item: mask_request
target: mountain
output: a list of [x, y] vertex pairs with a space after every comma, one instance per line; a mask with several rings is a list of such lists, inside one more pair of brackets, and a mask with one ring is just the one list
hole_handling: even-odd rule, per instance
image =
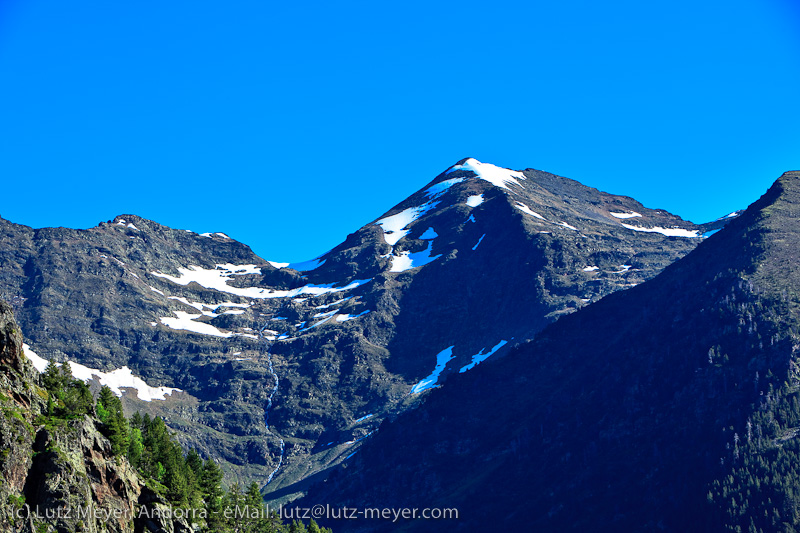
[[312, 488], [300, 506], [323, 502], [333, 507], [456, 508], [460, 518], [450, 521], [340, 521], [336, 531], [432, 530], [471, 531], [520, 529], [530, 531], [796, 531], [800, 525], [800, 361], [800, 270], [797, 265], [800, 237], [800, 172], [788, 172], [740, 216], [648, 282], [610, 295], [557, 321], [528, 341], [468, 373], [455, 375], [416, 408], [384, 422], [353, 457]]
[[83, 371], [79, 364], [48, 365], [41, 374], [36, 366], [42, 360], [24, 342], [10, 306], [0, 300], [0, 487], [0, 530], [21, 533], [58, 532], [176, 533], [238, 531], [269, 533], [331, 533], [310, 520], [307, 527], [301, 520], [284, 525], [280, 518], [266, 510], [257, 484], [253, 483], [245, 490], [234, 483], [227, 491], [221, 487], [222, 473], [213, 460], [202, 461], [194, 449], [187, 453], [178, 445], [161, 420], [135, 414], [128, 419], [122, 414], [122, 403], [107, 386], [94, 398], [82, 376], [75, 377], [71, 371]]
[[296, 265], [266, 261], [223, 233], [198, 234], [166, 227], [133, 215], [122, 215], [88, 230], [57, 228], [32, 229], [0, 219], [0, 295], [11, 302], [42, 368], [46, 359], [75, 362], [78, 376], [105, 384], [123, 396], [126, 409], [162, 416], [184, 445], [221, 461], [230, 481], [260, 481], [271, 500], [284, 502], [303, 493], [309, 485], [352, 454], [383, 421], [419, 404], [431, 388], [469, 373], [485, 359], [500, 357], [556, 320], [619, 290], [634, 287], [651, 278], [735, 217], [736, 213], [706, 225], [696, 225], [664, 211], [646, 208], [631, 198], [604, 193], [566, 178], [533, 169], [513, 171], [466, 158], [442, 173], [422, 189], [317, 258]]

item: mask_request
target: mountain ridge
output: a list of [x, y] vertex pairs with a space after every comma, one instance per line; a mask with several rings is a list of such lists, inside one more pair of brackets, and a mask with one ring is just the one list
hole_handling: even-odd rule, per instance
[[[311, 489], [302, 506], [324, 501], [336, 505], [394, 505], [414, 507], [459, 507], [461, 522], [449, 525], [454, 531], [480, 528], [525, 527], [541, 531], [590, 529], [596, 531], [659, 529], [682, 531], [726, 531], [750, 526], [771, 531], [797, 522], [782, 506], [790, 504], [792, 491], [767, 480], [760, 490], [747, 466], [775, 448], [797, 457], [796, 435], [783, 432], [783, 407], [799, 394], [794, 368], [799, 337], [797, 269], [786, 269], [795, 257], [800, 199], [800, 174], [787, 173], [742, 215], [646, 283], [613, 294], [544, 328], [536, 337], [471, 372], [454, 376], [446, 387], [432, 392], [422, 405], [383, 425], [350, 461]], [[385, 523], [336, 523], [343, 531], [386, 530]], [[764, 411], [782, 422], [780, 427], [765, 426]], [[406, 530], [429, 530], [430, 523], [406, 523]], [[757, 445], [752, 433], [775, 439]], [[740, 487], [727, 479], [732, 467]], [[732, 505], [728, 491], [738, 490]], [[743, 504], [755, 509], [743, 514]]]
[[150, 385], [181, 389], [162, 400], [147, 402], [125, 395], [126, 407], [164, 417], [185, 445], [222, 460], [231, 478], [270, 480], [268, 490], [291, 498], [304, 490], [304, 481], [348, 457], [379, 424], [421, 401], [420, 393], [502, 354], [557, 319], [614, 292], [641, 283], [695, 247], [707, 229], [658, 210], [650, 210], [631, 199], [602, 193], [558, 176], [509, 170], [468, 159], [461, 162], [500, 178], [501, 186], [476, 178], [474, 170], [453, 167], [315, 260], [281, 266], [256, 256], [249, 247], [217, 232], [206, 235], [171, 228], [131, 215], [120, 215], [89, 230], [50, 229], [34, 230], [0, 220], [0, 292], [14, 302], [32, 348], [44, 357], [73, 361], [108, 372], [126, 366]]

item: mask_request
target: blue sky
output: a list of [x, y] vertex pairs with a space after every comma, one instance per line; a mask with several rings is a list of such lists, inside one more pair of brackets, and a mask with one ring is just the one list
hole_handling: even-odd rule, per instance
[[176, 228], [226, 232], [270, 260], [295, 261], [317, 256], [418, 189], [456, 161], [467, 156], [513, 169], [532, 167], [563, 175], [609, 192], [633, 196], [649, 207], [663, 208], [700, 223], [751, 203], [785, 170], [800, 169], [800, 10], [790, 0], [632, 2], [551, 1], [333, 2], [202, 1], [86, 1], [0, 0], [0, 217], [32, 226], [91, 227], [120, 213], [134, 213]]

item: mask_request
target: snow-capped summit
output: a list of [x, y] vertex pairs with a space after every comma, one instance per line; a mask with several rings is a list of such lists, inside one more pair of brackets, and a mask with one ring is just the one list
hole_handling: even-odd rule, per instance
[[524, 173], [481, 162], [473, 158], [468, 158], [446, 170], [446, 175], [458, 171], [472, 172], [478, 178], [489, 182], [496, 186], [505, 189], [509, 189], [510, 184], [520, 185], [519, 180], [526, 180]]
[[233, 465], [249, 462], [234, 473], [281, 489], [346, 458], [383, 419], [411, 406], [453, 376], [493, 362], [555, 320], [614, 292], [639, 284], [694, 248], [708, 230], [664, 211], [649, 209], [630, 198], [607, 194], [567, 178], [532, 169], [510, 170], [468, 157], [445, 170], [407, 198], [345, 238], [341, 244], [311, 260], [299, 263], [268, 262], [225, 234], [222, 221], [208, 234], [172, 229], [134, 215], [123, 215], [89, 230], [50, 228], [35, 230], [0, 220], [0, 233], [7, 236], [0, 290], [25, 302], [18, 317], [32, 349], [43, 357], [84, 365], [87, 379], [112, 380], [171, 391], [147, 403], [120, 384], [125, 403], [173, 419], [183, 441]]

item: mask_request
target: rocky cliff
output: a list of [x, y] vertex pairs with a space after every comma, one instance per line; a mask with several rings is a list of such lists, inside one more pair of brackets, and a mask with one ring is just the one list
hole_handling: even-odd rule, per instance
[[99, 432], [97, 420], [87, 415], [70, 420], [60, 420], [45, 416], [48, 393], [40, 384], [40, 375], [24, 354], [21, 330], [15, 321], [10, 305], [0, 301], [0, 451], [0, 530], [33, 533], [56, 531], [60, 533], [77, 532], [190, 531], [186, 521], [166, 519], [168, 513], [156, 513], [151, 510], [165, 507], [165, 502], [143, 483], [125, 458], [114, 455], [109, 441]]

